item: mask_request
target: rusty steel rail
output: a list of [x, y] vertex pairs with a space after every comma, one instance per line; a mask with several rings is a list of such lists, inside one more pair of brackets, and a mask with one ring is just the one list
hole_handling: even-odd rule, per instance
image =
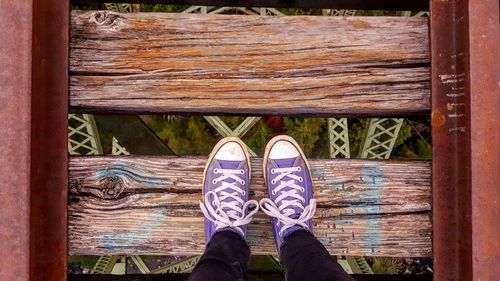
[[500, 40], [498, 0], [470, 1], [461, 0], [453, 1], [431, 0], [432, 117], [433, 157], [433, 241], [435, 280], [496, 280], [500, 275], [500, 216], [499, 212], [500, 190], [500, 179], [498, 171], [500, 164], [498, 148], [500, 137], [497, 118], [500, 112], [500, 97], [499, 86], [500, 76], [498, 44]]
[[65, 280], [67, 268], [67, 217], [68, 153], [67, 149], [68, 127], [68, 84], [69, 76], [68, 72], [69, 42], [69, 2], [57, 0], [32, 0], [33, 5], [32, 56], [31, 121], [31, 200], [30, 223], [30, 281], [37, 280]]
[[47, 0], [19, 1], [15, 0], [3, 0], [0, 12], [0, 24], [3, 34], [0, 44], [0, 85], [0, 126], [4, 131], [0, 141], [0, 220], [0, 251], [2, 255], [0, 270], [0, 280], [28, 280], [33, 281], [62, 280], [66, 279], [67, 237], [67, 123], [68, 101], [68, 39], [69, 1]]
[[0, 195], [1, 201], [0, 208], [0, 251], [3, 257], [0, 268], [0, 280], [29, 280], [29, 235], [30, 165], [30, 116], [31, 52], [31, 5], [24, 1], [17, 1], [13, 0], [3, 4], [0, 10], [0, 26], [2, 26], [3, 37], [0, 41], [0, 63], [1, 67], [0, 78], [0, 126], [4, 131], [0, 141]]

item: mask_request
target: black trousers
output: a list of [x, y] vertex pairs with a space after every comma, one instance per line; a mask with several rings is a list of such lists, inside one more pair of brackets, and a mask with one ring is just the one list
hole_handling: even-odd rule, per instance
[[[296, 231], [287, 237], [284, 244], [281, 249], [280, 261], [285, 271], [286, 281], [354, 281], [342, 268], [340, 265], [333, 260], [323, 245], [311, 234], [305, 231]], [[250, 254], [250, 249], [244, 240], [237, 234], [231, 231], [221, 231], [213, 236], [203, 255], [190, 276], [189, 281], [244, 281], [247, 266]]]

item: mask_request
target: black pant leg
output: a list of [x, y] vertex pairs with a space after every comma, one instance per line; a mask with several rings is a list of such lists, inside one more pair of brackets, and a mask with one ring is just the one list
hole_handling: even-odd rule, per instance
[[250, 254], [250, 250], [248, 246], [241, 236], [231, 231], [222, 231], [217, 233], [213, 236], [204, 253], [190, 276], [188, 280], [193, 281], [244, 281]]
[[281, 249], [281, 254], [280, 259], [285, 271], [287, 281], [302, 281], [306, 280], [317, 281], [354, 281], [354, 279], [348, 275], [338, 263], [333, 260], [324, 246], [311, 234], [305, 231], [296, 231], [287, 237], [284, 244]]

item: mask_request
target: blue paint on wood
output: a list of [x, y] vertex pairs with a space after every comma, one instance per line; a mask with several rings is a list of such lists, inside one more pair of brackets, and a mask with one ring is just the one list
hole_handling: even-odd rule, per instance
[[324, 170], [322, 169], [316, 168], [312, 168], [311, 171], [311, 176], [318, 179], [319, 180], [324, 180], [325, 176], [324, 175]]
[[147, 183], [153, 185], [159, 185], [166, 186], [167, 182], [159, 178], [155, 177], [150, 177], [139, 174], [133, 170], [129, 170], [131, 164], [121, 164], [117, 163], [119, 164], [114, 164], [110, 167], [105, 169], [97, 170], [96, 173], [97, 178], [101, 179], [108, 177], [119, 177], [125, 180], [130, 181]]
[[[100, 247], [105, 249], [105, 251], [111, 254], [119, 252], [120, 248], [121, 248], [126, 245], [129, 247], [133, 244], [140, 244], [146, 241], [159, 225], [164, 224], [167, 217], [166, 215], [155, 213], [157, 214], [151, 214], [144, 218], [144, 222], [138, 226], [137, 230], [133, 232], [128, 233], [108, 234], [102, 236], [99, 243]], [[121, 243], [123, 246], [120, 246]]]
[[[383, 177], [384, 171], [380, 167], [370, 164], [365, 166], [361, 172], [361, 178], [368, 187], [375, 190], [374, 195], [371, 199], [373, 205], [367, 207], [366, 209], [369, 214], [376, 214], [380, 213], [379, 207], [381, 204], [381, 191], [383, 184]], [[369, 241], [370, 245], [368, 245], [366, 252], [367, 255], [374, 254], [374, 249], [380, 246], [380, 232], [381, 228], [378, 220], [368, 220], [368, 231], [371, 233], [369, 237]]]

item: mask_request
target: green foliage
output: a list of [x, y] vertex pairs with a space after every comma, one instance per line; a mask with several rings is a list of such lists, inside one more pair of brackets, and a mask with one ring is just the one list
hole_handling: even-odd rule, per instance
[[247, 145], [258, 155], [263, 155], [265, 147], [268, 141], [272, 136], [272, 132], [270, 128], [261, 120], [256, 124], [254, 126], [246, 135], [247, 136], [244, 140]]
[[369, 121], [368, 119], [349, 119], [348, 121], [349, 133], [349, 141], [350, 151], [351, 157], [355, 158], [358, 154], [360, 150]]
[[161, 117], [156, 117], [152, 129], [167, 145], [176, 155], [208, 155], [215, 144], [215, 139], [208, 129], [209, 124], [204, 121], [203, 117], [197, 116], [182, 118], [167, 120]]
[[377, 258], [372, 258], [373, 263], [371, 267], [375, 275], [376, 274], [398, 274], [402, 265], [401, 261], [397, 259], [384, 257], [375, 257]]
[[[154, 117], [153, 129], [177, 155], [208, 155], [212, 149], [219, 134], [201, 117], [179, 117], [170, 120], [160, 117]], [[327, 123], [325, 119], [317, 118], [284, 118], [284, 133], [289, 135], [296, 139], [308, 156], [318, 158], [329, 158], [329, 144]], [[430, 143], [430, 124], [430, 120], [413, 119], [419, 133], [409, 125], [408, 120], [403, 124], [392, 154], [393, 158], [420, 159], [430, 159], [432, 155]], [[244, 142], [258, 155], [262, 155], [267, 143], [276, 133], [261, 120], [243, 137]], [[351, 154], [354, 158], [359, 152], [369, 120], [365, 119], [349, 119], [349, 137]], [[225, 116], [223, 120], [230, 128], [235, 129], [246, 117]], [[109, 138], [104, 133], [101, 137]], [[110, 149], [105, 147], [106, 151]]]
[[412, 136], [412, 130], [411, 126], [410, 126], [404, 122], [401, 127], [397, 138], [395, 142], [395, 147], [396, 147], [403, 144], [404, 142]]
[[431, 159], [432, 157], [431, 137], [430, 122], [430, 118], [414, 118], [405, 120], [404, 126], [405, 128], [405, 132], [399, 134], [406, 134], [401, 141], [396, 142], [392, 155], [394, 157], [399, 158], [422, 159]]
[[93, 269], [98, 260], [98, 257], [94, 256], [69, 256], [68, 259], [68, 265], [71, 266], [79, 266], [83, 269], [85, 268], [91, 270]]
[[71, 10], [96, 10], [103, 9], [103, 7], [98, 3], [89, 3], [91, 4], [79, 5], [71, 4], [70, 7]]
[[224, 123], [234, 130], [238, 125], [245, 120], [245, 117], [233, 116], [224, 116], [219, 118], [223, 121], [224, 121]]
[[284, 124], [286, 133], [292, 137], [300, 144], [306, 155], [312, 155], [314, 149], [317, 142], [320, 138], [321, 131], [326, 129], [326, 120], [321, 118], [284, 118]]
[[162, 4], [142, 4], [140, 7], [140, 11], [143, 12], [159, 12], [172, 13], [176, 13], [181, 12], [189, 7], [189, 6], [168, 5]]
[[398, 11], [393, 11], [375, 10], [357, 10], [356, 12], [356, 16], [400, 16], [401, 13]]
[[288, 8], [283, 8], [281, 9], [277, 9], [281, 12], [286, 15], [292, 16], [303, 15], [321, 15], [322, 13], [321, 9], [306, 9]]

